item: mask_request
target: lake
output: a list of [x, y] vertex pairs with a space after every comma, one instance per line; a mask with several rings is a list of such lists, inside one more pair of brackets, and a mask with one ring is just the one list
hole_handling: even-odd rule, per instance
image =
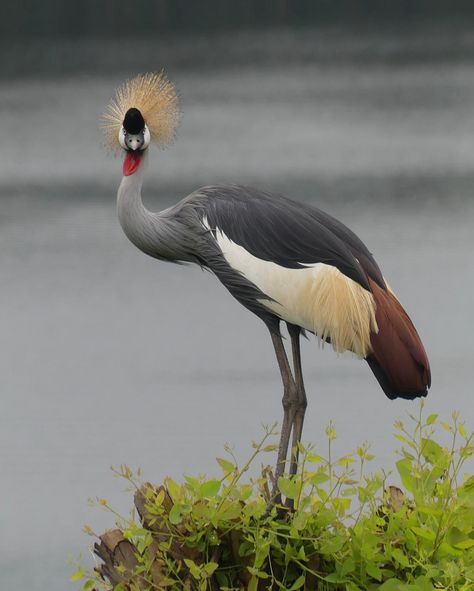
[[[87, 522], [98, 532], [113, 525], [113, 517], [88, 506], [87, 498], [100, 496], [125, 513], [131, 505], [131, 496], [109, 471], [110, 464], [141, 467], [145, 478], [158, 483], [166, 475], [219, 473], [214, 459], [228, 441], [240, 459], [248, 457], [251, 441], [262, 434], [261, 424], [281, 420], [281, 384], [269, 336], [259, 320], [240, 307], [211, 275], [195, 268], [167, 265], [146, 257], [128, 242], [116, 220], [115, 195], [121, 176], [121, 162], [102, 149], [98, 118], [115, 87], [130, 71], [129, 64], [110, 73], [79, 71], [62, 75], [16, 77], [0, 86], [0, 109], [4, 146], [0, 163], [2, 304], [0, 450], [1, 488], [0, 581], [2, 589], [59, 590], [75, 587], [66, 581], [74, 568], [66, 560], [82, 552], [85, 564], [92, 564], [86, 548], [92, 541], [80, 531]], [[177, 141], [168, 151], [153, 151], [144, 199], [150, 208], [166, 207], [201, 185], [220, 182], [248, 183], [316, 204], [348, 224], [370, 248], [417, 327], [431, 360], [434, 383], [426, 402], [427, 410], [446, 416], [456, 408], [472, 426], [474, 404], [471, 373], [473, 360], [474, 242], [474, 52], [446, 56], [414, 54], [411, 59], [383, 59], [394, 48], [378, 37], [366, 48], [365, 58], [337, 60], [338, 37], [320, 60], [309, 52], [291, 60], [292, 48], [300, 47], [297, 34], [284, 33], [264, 43], [285, 43], [287, 60], [238, 60], [200, 65], [177, 62], [168, 72], [182, 95], [183, 118]], [[324, 446], [324, 425], [334, 419], [341, 453], [370, 440], [378, 466], [390, 467], [396, 445], [391, 435], [393, 422], [418, 409], [418, 402], [388, 401], [364, 362], [320, 348], [312, 339], [303, 343], [303, 360], [309, 404], [303, 440]], [[256, 34], [248, 34], [258, 52]]]

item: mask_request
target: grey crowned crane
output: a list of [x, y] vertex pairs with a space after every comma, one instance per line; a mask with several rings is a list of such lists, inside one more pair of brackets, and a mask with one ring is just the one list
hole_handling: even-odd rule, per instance
[[[211, 271], [240, 303], [260, 318], [269, 330], [283, 383], [283, 402], [284, 414], [274, 482], [284, 471], [291, 436], [290, 474], [297, 470], [297, 444], [300, 440], [307, 402], [303, 380], [300, 353], [300, 335], [306, 331], [327, 342], [338, 352], [349, 351], [367, 362], [387, 397], [411, 399], [426, 395], [430, 384], [430, 367], [423, 345], [409, 317], [388, 285], [370, 251], [353, 232], [335, 218], [312, 206], [245, 186], [229, 185], [206, 186], [197, 190], [172, 207], [156, 213], [148, 211], [142, 203], [141, 192], [148, 149], [151, 142], [166, 144], [174, 135], [179, 113], [177, 95], [173, 87], [163, 74], [145, 74], [128, 81], [119, 89], [104, 115], [103, 126], [109, 146], [124, 149], [123, 176], [118, 192], [118, 216], [123, 230], [133, 244], [148, 255], [164, 261], [194, 263]], [[293, 371], [290, 365], [280, 333], [280, 322], [286, 322], [291, 340]]]

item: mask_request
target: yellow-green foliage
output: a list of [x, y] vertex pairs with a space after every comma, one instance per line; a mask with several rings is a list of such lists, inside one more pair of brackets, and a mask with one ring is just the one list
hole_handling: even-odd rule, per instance
[[[133, 519], [118, 519], [118, 525], [137, 550], [138, 568], [129, 583], [116, 586], [116, 590], [149, 588], [176, 591], [185, 589], [260, 590], [357, 590], [380, 589], [384, 591], [474, 590], [474, 476], [465, 473], [469, 460], [474, 454], [474, 434], [469, 435], [455, 412], [449, 424], [439, 421], [437, 415], [423, 416], [421, 404], [419, 417], [410, 416], [408, 428], [401, 421], [395, 424], [395, 437], [403, 443], [396, 464], [398, 476], [384, 473], [366, 474], [366, 466], [373, 458], [366, 444], [342, 457], [333, 460], [332, 443], [336, 435], [333, 425], [327, 427], [328, 446], [325, 455], [310, 447], [301, 446], [299, 471], [295, 477], [282, 477], [278, 484], [283, 495], [294, 502], [293, 512], [275, 510], [265, 517], [268, 498], [268, 475], [265, 471], [261, 478], [246, 481], [242, 478], [252, 463], [260, 462], [262, 454], [276, 450], [268, 441], [275, 435], [272, 428], [267, 430], [261, 442], [255, 443], [251, 459], [241, 468], [233, 457], [217, 460], [224, 475], [218, 479], [185, 477], [182, 484], [166, 478], [163, 488], [146, 487], [147, 527]], [[72, 578], [86, 577], [85, 589], [112, 589], [98, 575], [79, 569]], [[176, 544], [188, 550], [187, 557], [176, 559], [169, 550]], [[125, 466], [119, 473], [136, 487], [141, 484]], [[152, 531], [154, 523], [165, 533], [157, 544]], [[157, 563], [160, 569], [160, 583], [151, 574]], [[389, 484], [400, 479], [405, 492]], [[105, 500], [99, 502], [111, 511]]]

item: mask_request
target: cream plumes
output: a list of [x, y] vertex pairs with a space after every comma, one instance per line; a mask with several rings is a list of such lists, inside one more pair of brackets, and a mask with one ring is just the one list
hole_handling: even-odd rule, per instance
[[[173, 84], [169, 82], [163, 72], [159, 73], [148, 73], [137, 76], [127, 81], [117, 89], [115, 96], [110, 102], [102, 118], [101, 125], [107, 145], [114, 150], [122, 148], [131, 149], [122, 139], [123, 128], [129, 133], [136, 135], [145, 130], [145, 140], [160, 146], [166, 146], [173, 140], [179, 121], [180, 112], [178, 95]], [[129, 114], [131, 110], [133, 117], [129, 123], [133, 126], [137, 125], [140, 118], [143, 123], [142, 130], [127, 129], [126, 117], [130, 119]]]

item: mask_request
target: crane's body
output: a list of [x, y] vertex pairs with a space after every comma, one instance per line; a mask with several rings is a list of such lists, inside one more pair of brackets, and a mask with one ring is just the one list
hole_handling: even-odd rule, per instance
[[[374, 258], [359, 238], [342, 223], [315, 207], [251, 188], [234, 185], [207, 186], [197, 190], [172, 207], [157, 213], [149, 212], [143, 204], [141, 196], [149, 131], [141, 112], [127, 101], [127, 111], [119, 104], [123, 121], [119, 134], [120, 144], [126, 151], [124, 174], [118, 193], [118, 216], [124, 232], [139, 249], [157, 259], [179, 263], [194, 263], [210, 270], [239, 302], [261, 319], [270, 331], [284, 387], [284, 416], [276, 476], [282, 473], [292, 431], [294, 446], [289, 473], [296, 472], [297, 452], [294, 445], [300, 441], [306, 404], [301, 364], [299, 339], [302, 331], [309, 331], [323, 341], [329, 342], [337, 352], [349, 351], [366, 360], [388, 398], [400, 397], [409, 399], [426, 395], [430, 384], [430, 368], [422, 343], [410, 319], [388, 286]], [[291, 369], [281, 338], [280, 325], [282, 321], [287, 324], [291, 339], [293, 364]]]
[[[199, 189], [172, 207], [157, 213], [150, 212], [143, 205], [141, 191], [145, 166], [141, 164], [136, 172], [123, 178], [118, 194], [118, 216], [124, 232], [135, 245], [148, 255], [167, 261], [195, 263], [212, 271], [238, 301], [262, 319], [271, 331], [279, 334], [279, 324], [283, 321], [315, 334], [321, 340], [330, 342], [337, 352], [349, 351], [369, 361], [387, 396], [410, 398], [426, 395], [427, 369], [424, 352], [413, 325], [388, 287], [374, 258], [359, 238], [342, 223], [315, 207], [251, 188], [234, 185], [207, 186]], [[392, 328], [378, 344], [379, 324], [385, 321], [387, 307]], [[404, 369], [398, 376], [391, 366], [400, 364], [400, 354], [404, 359]], [[385, 368], [376, 357], [384, 354]]]

